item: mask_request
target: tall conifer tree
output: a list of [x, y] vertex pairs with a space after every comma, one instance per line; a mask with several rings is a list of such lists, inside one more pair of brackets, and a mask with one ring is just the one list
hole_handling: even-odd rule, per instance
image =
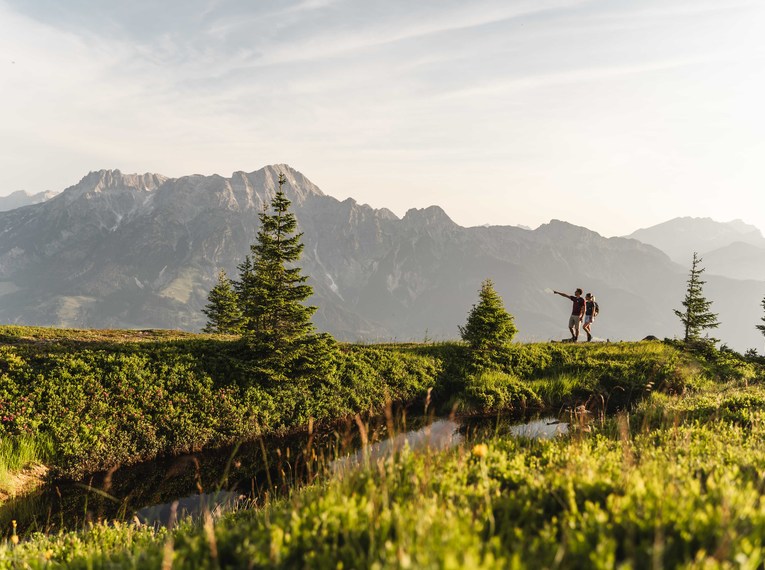
[[[761, 325], [756, 325], [756, 327], [764, 336], [765, 334], [765, 324]], [[765, 310], [765, 298], [763, 298], [762, 303], [763, 310]], [[765, 315], [761, 320], [765, 323]]]
[[283, 186], [286, 182], [284, 175], [280, 173], [278, 181], [279, 186], [271, 205], [271, 214], [265, 208], [259, 215], [260, 225], [255, 244], [251, 245], [252, 263], [252, 279], [249, 291], [253, 302], [245, 305], [245, 316], [248, 322], [247, 331], [250, 340], [262, 348], [272, 353], [282, 352], [294, 343], [313, 334], [313, 326], [310, 319], [316, 308], [302, 304], [313, 292], [311, 287], [305, 283], [308, 277], [301, 275], [301, 269], [293, 264], [300, 259], [303, 250], [302, 233], [296, 233], [297, 223], [295, 216], [289, 209], [291, 203], [284, 193]]
[[208, 303], [202, 311], [209, 319], [203, 331], [209, 333], [238, 334], [242, 333], [243, 317], [240, 309], [238, 296], [224, 270], [220, 269], [218, 276], [218, 281], [208, 295]]
[[[704, 272], [704, 268], [700, 266], [702, 259], [694, 252], [685, 298], [682, 303], [684, 310], [675, 310], [674, 312], [680, 319], [684, 327], [684, 341], [691, 341], [700, 340], [702, 330], [718, 328], [719, 324], [716, 314], [710, 312], [712, 301], [708, 301], [703, 294], [703, 286], [706, 282], [702, 280], [700, 276]], [[713, 342], [717, 339], [709, 339]]]

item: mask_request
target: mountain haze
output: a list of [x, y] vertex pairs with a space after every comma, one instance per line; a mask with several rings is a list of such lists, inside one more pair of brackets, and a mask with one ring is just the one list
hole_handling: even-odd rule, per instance
[[765, 247], [760, 247], [747, 243], [737, 241], [716, 250], [708, 252], [703, 255], [703, 264], [709, 273], [726, 276], [738, 279], [747, 279], [765, 282]]
[[[116, 170], [95, 171], [46, 202], [0, 213], [0, 319], [4, 322], [81, 327], [176, 328], [198, 330], [205, 323], [201, 309], [221, 267], [235, 278], [240, 263], [255, 240], [259, 212], [274, 196], [280, 171], [288, 178], [285, 189], [304, 235], [305, 251], [300, 264], [315, 290], [316, 326], [346, 340], [411, 340], [456, 338], [484, 278], [492, 278], [509, 311], [515, 315], [522, 339], [565, 338], [570, 302], [545, 290], [552, 289], [571, 291], [577, 286], [595, 292], [603, 312], [593, 331], [598, 338], [639, 339], [646, 335], [671, 336], [681, 333], [673, 311], [683, 299], [687, 269], [654, 247], [628, 238], [605, 238], [594, 232], [556, 220], [532, 230], [512, 226], [460, 227], [438, 206], [409, 210], [401, 219], [390, 211], [327, 196], [299, 172], [286, 165], [272, 165], [251, 173], [237, 172], [230, 177], [194, 175], [171, 179], [157, 174], [124, 174]], [[765, 283], [709, 277], [709, 287], [724, 326], [715, 334], [740, 349], [761, 345], [761, 336], [754, 330]]]
[[735, 220], [723, 223], [715, 221], [710, 218], [701, 218], [684, 217], [673, 219], [663, 223], [647, 228], [640, 229], [627, 236], [658, 248], [665, 252], [675, 261], [683, 265], [690, 266], [694, 251], [702, 256], [707, 253], [730, 245], [736, 242], [752, 245], [761, 248], [765, 248], [765, 239], [759, 229], [740, 220]]
[[666, 252], [676, 261], [689, 268], [694, 251], [700, 255], [707, 275], [718, 275], [736, 279], [765, 281], [765, 239], [759, 229], [740, 220], [723, 223], [707, 218], [695, 218], [685, 217], [676, 219], [648, 228], [635, 231], [630, 237], [649, 243]]
[[0, 212], [10, 210], [28, 205], [35, 204], [46, 201], [55, 195], [56, 193], [48, 191], [29, 195], [26, 191], [20, 190], [12, 193], [6, 196], [0, 196]]

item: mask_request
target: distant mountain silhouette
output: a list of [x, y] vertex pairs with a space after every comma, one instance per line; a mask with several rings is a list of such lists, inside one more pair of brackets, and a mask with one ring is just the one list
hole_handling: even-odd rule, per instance
[[765, 248], [765, 239], [759, 229], [754, 226], [746, 224], [740, 220], [723, 223], [715, 221], [710, 218], [701, 218], [683, 217], [674, 219], [648, 228], [640, 229], [627, 236], [658, 248], [665, 252], [675, 261], [684, 266], [690, 266], [694, 251], [706, 258], [706, 253], [726, 247], [737, 242], [753, 245], [759, 248]]
[[[304, 234], [305, 252], [300, 264], [315, 290], [311, 303], [320, 307], [314, 319], [318, 327], [346, 340], [411, 340], [456, 338], [484, 278], [492, 278], [509, 311], [515, 315], [522, 340], [564, 339], [571, 303], [545, 290], [574, 290], [577, 286], [596, 293], [602, 314], [592, 331], [600, 338], [639, 340], [650, 333], [660, 337], [680, 334], [680, 326], [671, 309], [680, 307], [687, 277], [687, 264], [678, 265], [659, 249], [630, 238], [605, 238], [585, 228], [554, 220], [533, 230], [512, 226], [460, 227], [439, 206], [409, 210], [402, 219], [386, 209], [375, 209], [348, 199], [341, 201], [325, 194], [300, 173], [286, 165], [272, 165], [251, 173], [237, 172], [230, 177], [194, 175], [171, 179], [157, 174], [127, 175], [115, 170], [92, 171], [78, 183], [45, 202], [0, 213], [0, 322], [81, 327], [178, 328], [197, 331], [205, 324], [201, 309], [221, 267], [236, 278], [238, 266], [256, 238], [259, 211], [274, 195], [279, 171], [287, 177], [285, 190]], [[739, 349], [762, 345], [762, 338], [756, 330], [765, 283], [709, 276], [707, 288], [723, 326], [714, 334]]]
[[20, 190], [12, 193], [6, 196], [0, 196], [0, 212], [10, 210], [21, 207], [46, 201], [55, 195], [55, 193], [50, 191], [37, 193], [31, 195], [25, 191]]
[[739, 279], [751, 279], [765, 282], [765, 248], [742, 242], [734, 242], [719, 249], [705, 253], [703, 257], [703, 264], [707, 269], [708, 273]]

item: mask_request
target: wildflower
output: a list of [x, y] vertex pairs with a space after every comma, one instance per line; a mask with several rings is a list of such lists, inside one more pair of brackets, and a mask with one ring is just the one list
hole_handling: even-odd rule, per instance
[[475, 445], [472, 450], [472, 456], [482, 458], [488, 454], [488, 445], [481, 443]]

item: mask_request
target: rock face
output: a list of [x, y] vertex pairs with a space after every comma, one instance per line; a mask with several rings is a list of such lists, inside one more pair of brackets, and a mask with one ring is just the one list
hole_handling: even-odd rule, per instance
[[[319, 307], [314, 319], [317, 327], [345, 340], [411, 340], [456, 338], [484, 278], [492, 278], [509, 311], [515, 316], [522, 340], [566, 337], [570, 302], [545, 290], [571, 290], [579, 286], [596, 294], [603, 313], [593, 329], [597, 337], [616, 339], [641, 339], [649, 332], [662, 336], [678, 335], [681, 329], [671, 309], [679, 307], [685, 291], [686, 268], [673, 263], [662, 251], [632, 239], [603, 237], [584, 228], [555, 220], [534, 230], [510, 226], [464, 228], [454, 223], [439, 206], [412, 210], [400, 219], [390, 211], [327, 196], [300, 173], [285, 165], [273, 165], [251, 173], [237, 172], [230, 177], [196, 175], [170, 179], [156, 174], [126, 175], [116, 171], [95, 171], [47, 202], [0, 213], [0, 318], [1, 322], [82, 327], [179, 328], [197, 331], [205, 323], [201, 309], [221, 267], [236, 279], [238, 266], [255, 240], [259, 211], [273, 197], [280, 171], [288, 178], [285, 190], [299, 223], [306, 249], [300, 264], [315, 292], [311, 302]], [[762, 294], [759, 283], [710, 278], [709, 286], [723, 297], [713, 306], [724, 325], [715, 335], [738, 347], [757, 346], [756, 315]], [[727, 301], [727, 292], [734, 292], [736, 302]]]

